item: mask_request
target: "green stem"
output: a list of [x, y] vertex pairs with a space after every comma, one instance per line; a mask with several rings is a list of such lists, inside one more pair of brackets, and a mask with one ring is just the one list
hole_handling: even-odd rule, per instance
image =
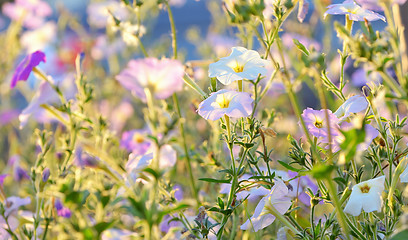
[[185, 83], [199, 94], [200, 94], [202, 98], [205, 98], [207, 95], [189, 76], [187, 75], [189, 74], [185, 74], [183, 78], [183, 79]]
[[175, 104], [177, 113], [179, 118], [180, 133], [181, 133], [183, 149], [184, 149], [187, 167], [190, 179], [191, 189], [195, 198], [198, 206], [200, 203], [194, 178], [192, 171], [191, 163], [191, 159], [188, 151], [186, 138], [185, 134], [184, 123], [185, 119], [183, 118], [182, 117], [179, 103], [178, 98], [176, 93], [174, 93], [173, 96], [173, 100]]
[[269, 211], [269, 213], [273, 215], [283, 224], [291, 230], [291, 231], [297, 235], [302, 235], [300, 231], [294, 226], [281, 214], [279, 212], [272, 204], [268, 204], [268, 205], [264, 207]]
[[165, 2], [168, 12], [169, 20], [171, 28], [172, 35], [172, 39], [173, 57], [175, 59], [177, 59], [177, 41], [176, 30], [175, 26], [174, 19], [170, 6], [167, 0]]

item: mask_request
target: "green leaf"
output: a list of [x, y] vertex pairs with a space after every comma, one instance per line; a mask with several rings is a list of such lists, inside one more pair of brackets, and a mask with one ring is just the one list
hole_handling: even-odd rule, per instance
[[357, 151], [357, 146], [365, 140], [365, 132], [364, 128], [360, 129], [353, 129], [346, 131], [341, 131], [344, 136], [344, 140], [340, 145], [340, 146], [342, 150], [339, 156], [339, 163], [343, 164], [349, 162], [355, 155]]
[[205, 178], [201, 178], [198, 180], [203, 181], [209, 182], [220, 183], [230, 183], [231, 179], [227, 179], [225, 180], [219, 179]]
[[312, 177], [318, 180], [320, 179], [324, 179], [329, 177], [331, 172], [335, 169], [335, 166], [332, 165], [318, 164], [319, 165], [315, 165], [311, 171], [311, 175], [314, 176]]
[[296, 172], [300, 172], [301, 170], [302, 169], [298, 169], [293, 167], [286, 163], [282, 161], [278, 160], [278, 164], [279, 163], [284, 167], [289, 170]]
[[390, 240], [404, 240], [408, 239], [408, 229], [404, 229], [406, 230], [403, 230], [397, 233], [390, 238]]
[[113, 225], [114, 221], [110, 221], [112, 222], [103, 222], [97, 223], [94, 227], [98, 233], [98, 235], [102, 233], [104, 231], [109, 228]]
[[309, 52], [305, 46], [296, 39], [293, 39], [294, 44], [296, 45], [299, 50], [303, 52], [306, 56], [309, 56]]

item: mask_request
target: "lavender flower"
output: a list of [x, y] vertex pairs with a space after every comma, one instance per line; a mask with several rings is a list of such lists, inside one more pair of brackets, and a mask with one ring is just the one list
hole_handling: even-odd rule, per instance
[[[317, 138], [322, 137], [324, 138], [328, 136], [327, 127], [327, 125], [325, 109], [319, 110], [313, 110], [312, 108], [308, 108], [303, 111], [302, 116], [310, 134], [311, 134]], [[338, 135], [337, 130], [339, 127], [338, 123], [339, 119], [329, 110], [327, 110], [329, 116], [330, 128], [332, 136], [334, 136]]]
[[199, 115], [208, 120], [217, 120], [225, 115], [236, 118], [242, 117], [246, 117], [250, 115], [252, 111], [252, 104], [253, 100], [248, 93], [242, 92], [238, 92], [231, 90], [227, 90], [223, 89], [211, 94], [211, 96], [201, 102], [197, 110]]
[[70, 218], [72, 214], [70, 209], [66, 207], [64, 207], [62, 203], [58, 198], [55, 202], [55, 207], [57, 210], [58, 217], [59, 216], [65, 218]]
[[18, 65], [14, 74], [13, 75], [10, 87], [13, 88], [16, 86], [17, 82], [21, 80], [26, 81], [28, 78], [34, 67], [36, 67], [41, 62], [46, 62], [46, 57], [44, 53], [40, 51], [33, 52], [35, 53], [30, 54], [23, 59]]
[[14, 196], [10, 197], [8, 197], [5, 201], [4, 208], [5, 206], [5, 214], [4, 212], [5, 217], [7, 217], [14, 212], [15, 212], [22, 206], [27, 205], [31, 203], [30, 197], [22, 198]]
[[0, 177], [0, 187], [3, 187], [4, 182], [5, 178], [10, 174], [1, 174]]
[[363, 8], [354, 2], [354, 0], [347, 0], [340, 4], [333, 4], [328, 6], [329, 10], [325, 12], [324, 16], [325, 18], [328, 14], [335, 15], [348, 15], [349, 19], [355, 21], [363, 21], [366, 19], [367, 21], [371, 21], [382, 20], [385, 22], [385, 17], [379, 14], [369, 10]]
[[358, 113], [366, 110], [368, 106], [368, 103], [365, 97], [357, 95], [353, 96], [348, 99], [338, 108], [334, 114], [341, 120], [345, 119], [346, 118], [355, 113]]
[[149, 132], [148, 130], [144, 129], [138, 129], [134, 130], [128, 131], [122, 134], [122, 138], [120, 143], [121, 147], [122, 147], [131, 152], [137, 155], [141, 155], [145, 154], [150, 147], [151, 143], [151, 142], [146, 136]]
[[83, 168], [87, 167], [94, 168], [98, 166], [99, 164], [99, 159], [88, 154], [84, 152], [83, 151], [81, 147], [77, 147], [76, 151], [75, 152], [75, 156], [74, 163], [78, 166]]
[[8, 161], [8, 164], [12, 169], [13, 174], [15, 181], [19, 182], [23, 180], [24, 179], [30, 179], [30, 177], [25, 169], [24, 170], [20, 164], [20, 156], [18, 155], [14, 155], [10, 157]]
[[[380, 5], [379, 6], [380, 0], [354, 0], [359, 4], [363, 7], [363, 8], [375, 11], [383, 11], [383, 9]], [[392, 0], [391, 2], [392, 4], [396, 4], [403, 5], [408, 0]]]
[[269, 194], [262, 198], [256, 207], [253, 216], [244, 223], [240, 228], [243, 230], [247, 230], [252, 229], [256, 232], [268, 226], [273, 223], [276, 217], [267, 211], [266, 206], [271, 205], [281, 214], [283, 214], [290, 208], [291, 204], [291, 200], [287, 197], [288, 189], [284, 183], [280, 180], [276, 180], [274, 185], [270, 191]]
[[146, 58], [144, 59], [131, 60], [128, 64], [127, 68], [122, 71], [116, 78], [123, 86], [132, 92], [135, 96], [139, 97], [142, 101], [146, 101], [145, 89], [148, 88], [157, 99], [165, 99], [172, 95], [175, 92], [182, 90], [184, 70], [183, 66], [178, 60], [163, 59], [159, 60], [154, 58]]
[[268, 65], [268, 61], [261, 59], [259, 53], [253, 50], [248, 50], [242, 47], [233, 47], [230, 56], [222, 58], [218, 61], [209, 65], [209, 77], [216, 77], [223, 85], [228, 85], [235, 81], [244, 79], [253, 80], [257, 78], [259, 74], [265, 76], [267, 72], [265, 67]]
[[47, 182], [49, 178], [50, 174], [50, 170], [48, 167], [44, 169], [42, 175], [42, 180], [43, 182]]

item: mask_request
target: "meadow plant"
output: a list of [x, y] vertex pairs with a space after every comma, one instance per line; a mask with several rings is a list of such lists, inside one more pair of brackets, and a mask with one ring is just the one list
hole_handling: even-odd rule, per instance
[[[51, 6], [47, 0], [16, 0], [2, 5], [2, 11], [7, 27], [0, 32], [0, 42], [5, 47], [1, 61], [0, 122], [0, 239], [307, 239], [311, 240], [348, 239], [408, 239], [408, 166], [407, 114], [408, 110], [408, 60], [400, 9], [406, 0], [348, 0], [344, 1], [280, 0], [187, 0], [125, 0], [89, 1], [82, 18], [62, 5]], [[207, 7], [201, 14], [209, 14], [208, 31], [189, 25], [182, 36], [178, 19], [182, 10], [196, 4]]]

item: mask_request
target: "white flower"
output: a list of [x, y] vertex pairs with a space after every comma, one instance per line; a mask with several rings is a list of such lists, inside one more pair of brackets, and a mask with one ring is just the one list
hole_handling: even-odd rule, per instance
[[366, 110], [368, 106], [368, 103], [365, 97], [357, 95], [353, 96], [348, 99], [338, 108], [334, 114], [341, 120], [343, 120], [349, 116], [354, 113], [358, 113]]
[[29, 31], [25, 31], [21, 36], [20, 40], [21, 46], [25, 49], [27, 53], [30, 53], [38, 50], [42, 50], [44, 49], [52, 42], [56, 39], [57, 27], [56, 23], [51, 21], [46, 23], [40, 27], [35, 29], [36, 30]]
[[381, 176], [371, 180], [365, 181], [353, 186], [351, 195], [348, 202], [345, 207], [344, 211], [354, 216], [360, 215], [362, 208], [366, 212], [381, 211], [382, 203], [382, 194], [384, 187], [385, 176]]
[[266, 206], [271, 205], [281, 214], [283, 214], [290, 208], [291, 204], [291, 200], [287, 197], [288, 189], [284, 183], [280, 180], [276, 180], [274, 185], [269, 194], [262, 198], [255, 209], [253, 216], [244, 223], [240, 228], [243, 230], [253, 229], [255, 232], [268, 226], [273, 223], [276, 217], [268, 212]]
[[242, 47], [233, 47], [230, 56], [222, 58], [218, 61], [209, 65], [209, 77], [216, 77], [219, 81], [225, 85], [230, 84], [235, 81], [244, 79], [253, 80], [257, 78], [259, 73], [264, 76], [267, 74], [267, 69], [265, 68], [268, 62], [260, 57], [259, 53], [253, 50], [248, 50]]

